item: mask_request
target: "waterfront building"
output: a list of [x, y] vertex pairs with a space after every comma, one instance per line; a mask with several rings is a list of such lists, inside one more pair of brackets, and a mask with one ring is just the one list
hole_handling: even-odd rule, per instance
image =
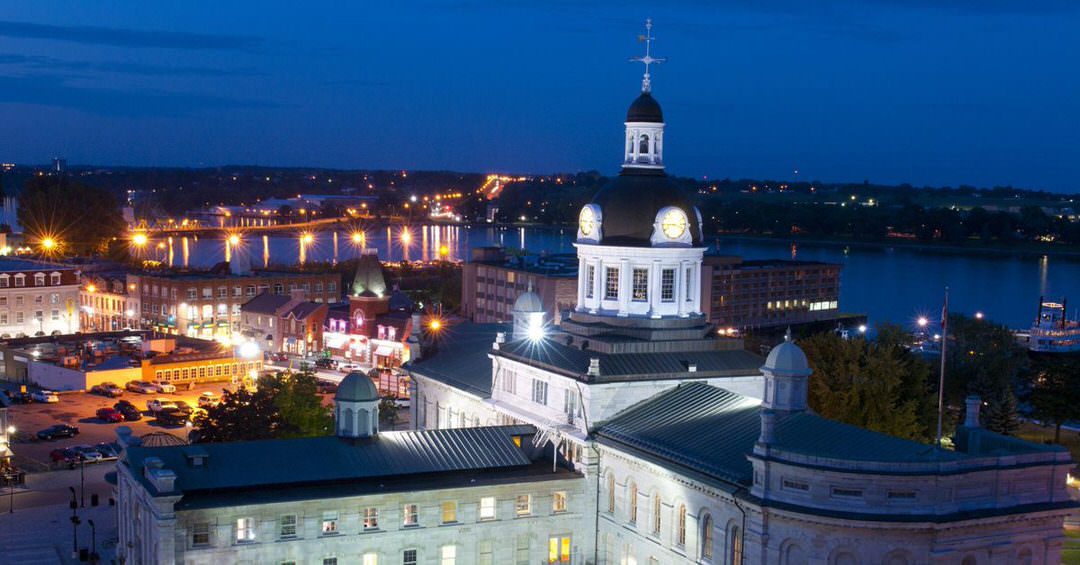
[[340, 275], [332, 272], [299, 272], [255, 270], [245, 273], [233, 273], [226, 262], [208, 271], [191, 271], [175, 273], [134, 273], [127, 277], [129, 292], [138, 293], [141, 308], [140, 319], [142, 328], [199, 338], [231, 341], [233, 333], [241, 330], [241, 308], [244, 303], [265, 292], [286, 296], [299, 290], [307, 300], [318, 303], [333, 303], [340, 299]]
[[80, 326], [85, 332], [114, 331], [139, 327], [139, 307], [136, 294], [129, 291], [126, 272], [98, 272], [88, 273], [84, 272], [80, 277], [79, 308]]
[[80, 331], [79, 308], [79, 282], [76, 267], [57, 263], [20, 258], [0, 257], [0, 338], [63, 334]]
[[162, 447], [142, 447], [124, 426], [117, 431], [124, 448], [115, 477], [119, 531], [119, 557], [132, 565], [251, 563], [458, 565], [482, 564], [585, 563], [590, 542], [580, 527], [590, 515], [586, 484], [579, 473], [552, 463], [552, 452], [537, 444], [535, 430], [527, 425], [451, 430], [385, 432], [379, 430], [378, 393], [364, 373], [353, 372], [344, 379], [335, 396], [336, 434], [327, 437]]
[[121, 386], [132, 380], [169, 382], [177, 386], [210, 382], [250, 382], [262, 368], [262, 357], [245, 358], [217, 342], [177, 336], [160, 337], [144, 331], [120, 331], [0, 340], [0, 378], [16, 384], [28, 384], [55, 391], [86, 391], [99, 384], [110, 382]]

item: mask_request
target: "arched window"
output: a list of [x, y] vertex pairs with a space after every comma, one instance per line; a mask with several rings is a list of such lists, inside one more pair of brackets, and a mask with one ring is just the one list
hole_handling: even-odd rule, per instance
[[343, 412], [342, 430], [346, 434], [351, 434], [353, 430], [354, 419], [354, 414], [352, 408], [346, 408]]
[[629, 512], [629, 522], [633, 524], [637, 522], [637, 515], [638, 505], [637, 501], [638, 495], [638, 489], [635, 483], [631, 482], [629, 489], [629, 498], [628, 502]]
[[639, 143], [639, 154], [644, 155], [649, 155], [649, 135], [641, 135]]
[[676, 521], [675, 542], [680, 547], [685, 546], [686, 540], [686, 509], [685, 505], [680, 504], [677, 511]]
[[855, 565], [858, 563], [854, 555], [849, 552], [843, 551], [835, 554], [832, 562], [833, 565]]
[[743, 544], [742, 533], [739, 527], [733, 525], [730, 529], [727, 542], [729, 561], [729, 565], [741, 565], [743, 558]]
[[658, 493], [654, 493], [653, 498], [653, 509], [652, 520], [653, 518], [652, 530], [653, 534], [659, 536], [661, 529], [661, 517], [662, 503], [660, 495]]
[[700, 558], [710, 560], [713, 558], [714, 553], [713, 544], [714, 546], [713, 529], [713, 520], [710, 514], [704, 513], [701, 520], [701, 533], [700, 537], [701, 541]]
[[615, 513], [615, 476], [609, 473], [607, 480], [608, 494], [608, 513]]
[[782, 553], [782, 565], [806, 565], [807, 561], [805, 553], [797, 543], [788, 543]]

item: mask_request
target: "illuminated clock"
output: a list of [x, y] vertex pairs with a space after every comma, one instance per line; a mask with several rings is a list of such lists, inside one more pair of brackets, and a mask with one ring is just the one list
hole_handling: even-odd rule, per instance
[[678, 239], [687, 231], [688, 221], [686, 214], [681, 209], [673, 208], [666, 211], [661, 218], [661, 228], [665, 236], [671, 239]]
[[591, 236], [596, 227], [596, 215], [591, 206], [585, 206], [581, 211], [579, 217], [579, 228], [581, 233], [586, 236]]

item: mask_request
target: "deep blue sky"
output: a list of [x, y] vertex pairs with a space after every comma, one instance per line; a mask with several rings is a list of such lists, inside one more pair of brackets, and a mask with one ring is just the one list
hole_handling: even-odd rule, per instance
[[0, 160], [40, 164], [59, 154], [73, 163], [132, 165], [192, 165], [243, 164], [542, 172], [619, 168], [624, 110], [639, 90], [641, 69], [626, 60], [641, 50], [636, 38], [647, 15], [655, 19], [656, 52], [670, 60], [654, 72], [654, 90], [668, 121], [665, 154], [670, 172], [686, 176], [791, 178], [794, 167], [807, 179], [943, 185], [1010, 185], [1077, 192], [1080, 155], [1080, 2], [1073, 0], [740, 0], [645, 2], [632, 1], [554, 2], [460, 0], [448, 3], [270, 2], [30, 2], [6, 1], [0, 22]]

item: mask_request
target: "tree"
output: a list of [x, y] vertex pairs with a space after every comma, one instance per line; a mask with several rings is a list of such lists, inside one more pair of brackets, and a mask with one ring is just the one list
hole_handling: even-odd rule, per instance
[[1034, 417], [1046, 424], [1051, 424], [1055, 427], [1054, 442], [1060, 443], [1061, 428], [1067, 421], [1080, 419], [1080, 367], [1075, 360], [1054, 359], [1043, 362], [1034, 381], [1031, 398]]
[[333, 426], [333, 419], [329, 407], [324, 406], [317, 392], [315, 375], [308, 371], [293, 373], [285, 371], [260, 377], [254, 392], [243, 389], [225, 392], [221, 402], [196, 418], [195, 423], [199, 442], [222, 442], [319, 436], [331, 433]]
[[1006, 435], [1011, 435], [1019, 429], [1020, 425], [1017, 413], [1017, 400], [1011, 389], [1003, 389], [987, 401], [985, 409], [981, 414], [981, 419], [983, 427], [990, 431]]
[[809, 406], [823, 417], [908, 439], [921, 441], [929, 438], [930, 423], [934, 417], [934, 409], [930, 402], [926, 381], [929, 370], [925, 363], [913, 356], [905, 349], [891, 343], [872, 343], [862, 339], [846, 340], [830, 332], [813, 335], [799, 343], [807, 355], [813, 370], [809, 384]]
[[34, 241], [52, 237], [57, 243], [59, 252], [80, 255], [101, 254], [108, 250], [109, 242], [120, 239], [127, 227], [121, 213], [119, 203], [113, 194], [106, 190], [81, 184], [61, 175], [33, 176], [18, 197], [18, 220]]

